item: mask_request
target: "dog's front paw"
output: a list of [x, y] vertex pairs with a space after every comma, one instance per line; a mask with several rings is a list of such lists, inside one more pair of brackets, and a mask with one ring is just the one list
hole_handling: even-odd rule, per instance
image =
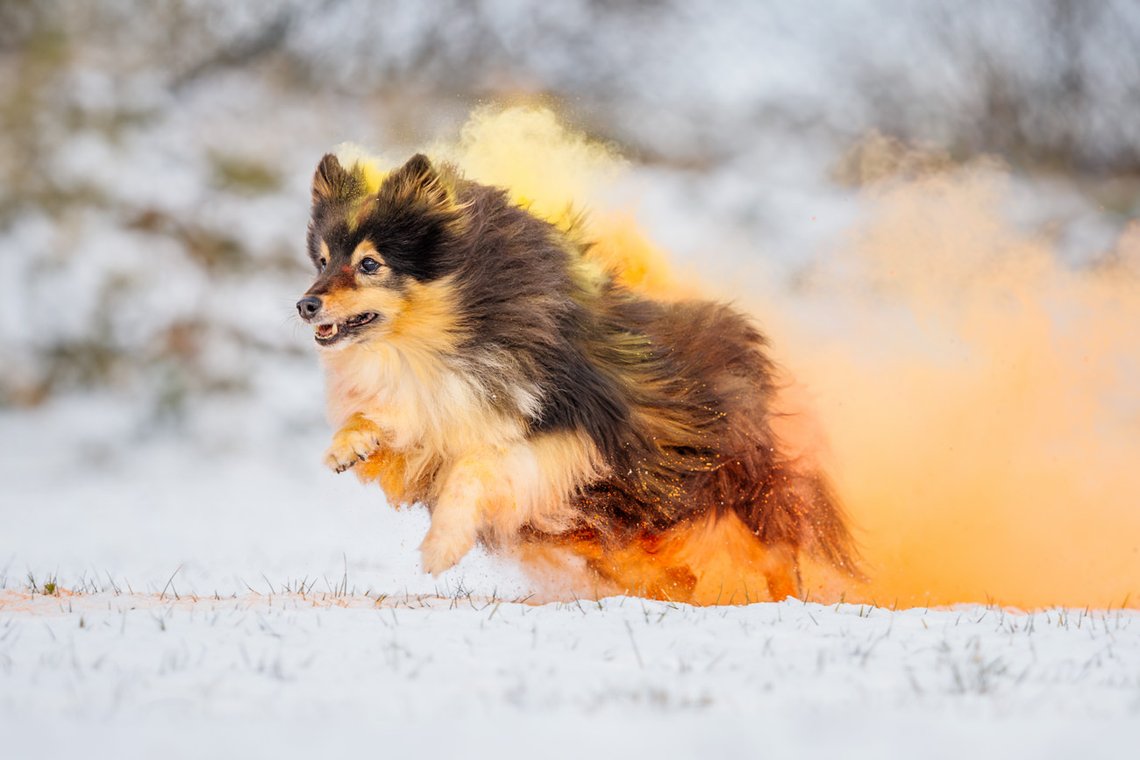
[[334, 435], [332, 444], [325, 454], [324, 463], [339, 474], [366, 459], [380, 448], [382, 443], [380, 428], [359, 415], [355, 415], [350, 421]]
[[436, 577], [456, 564], [474, 547], [474, 537], [458, 531], [447, 531], [434, 527], [429, 530], [420, 547], [422, 564], [424, 571]]

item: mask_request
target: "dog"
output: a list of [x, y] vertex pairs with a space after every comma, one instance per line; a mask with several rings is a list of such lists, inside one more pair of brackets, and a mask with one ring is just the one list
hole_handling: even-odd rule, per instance
[[419, 154], [383, 176], [364, 163], [327, 154], [314, 173], [307, 247], [317, 278], [296, 305], [302, 320], [312, 326], [326, 374], [329, 417], [337, 429], [324, 462], [338, 473], [351, 469], [362, 481], [378, 483], [392, 505], [425, 504], [432, 522], [420, 548], [423, 570], [436, 576], [458, 563], [476, 544], [516, 558], [535, 573], [575, 572], [581, 581], [573, 593], [634, 593], [653, 598], [706, 603], [784, 598], [800, 592], [800, 561], [806, 554], [845, 574], [860, 572], [843, 512], [823, 474], [787, 455], [773, 430], [774, 369], [765, 337], [747, 317], [725, 304], [696, 300], [660, 301], [632, 292], [591, 258], [581, 223], [554, 225], [511, 201], [506, 191], [466, 179], [457, 167]]

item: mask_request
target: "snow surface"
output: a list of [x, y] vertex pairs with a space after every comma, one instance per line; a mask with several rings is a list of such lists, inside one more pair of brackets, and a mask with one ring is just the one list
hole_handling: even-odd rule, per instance
[[66, 756], [90, 745], [118, 757], [287, 756], [426, 752], [430, 756], [583, 756], [586, 752], [749, 757], [807, 752], [848, 757], [879, 757], [919, 751], [935, 758], [972, 754], [1035, 757], [1124, 754], [1137, 729], [1140, 615], [1129, 613], [1011, 615], [995, 609], [896, 612], [845, 605], [826, 607], [792, 601], [733, 608], [695, 608], [623, 598], [535, 607], [477, 596], [452, 598], [338, 599], [247, 595], [234, 599], [165, 600], [103, 594], [25, 604], [12, 599], [0, 614], [0, 665], [5, 687], [0, 703], [9, 749], [14, 735], [16, 756]]
[[[416, 547], [427, 525], [422, 513], [389, 510], [378, 491], [323, 471], [318, 461], [327, 433], [319, 419], [298, 414], [317, 405], [318, 379], [308, 362], [275, 367], [287, 381], [247, 402], [201, 402], [180, 426], [140, 416], [129, 400], [80, 398], [34, 411], [0, 413], [0, 723], [5, 757], [332, 757], [422, 753], [434, 756], [580, 757], [588, 754], [714, 757], [814, 756], [1129, 756], [1140, 733], [1140, 612], [1051, 610], [1030, 615], [987, 607], [900, 610], [798, 602], [701, 609], [629, 598], [536, 605], [518, 574], [485, 556], [472, 556], [437, 582], [419, 572]], [[29, 594], [51, 581], [78, 594]]]

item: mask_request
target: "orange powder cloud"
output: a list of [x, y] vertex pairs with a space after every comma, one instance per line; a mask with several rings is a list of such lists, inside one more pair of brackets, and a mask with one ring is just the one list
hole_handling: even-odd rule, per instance
[[[780, 426], [795, 447], [827, 464], [855, 527], [870, 579], [862, 587], [817, 577], [811, 585], [812, 598], [862, 600], [905, 606], [989, 601], [1018, 607], [1140, 605], [1140, 227], [1133, 227], [1100, 267], [1078, 270], [1064, 266], [1048, 242], [1020, 233], [1004, 214], [1008, 177], [985, 161], [954, 169], [945, 162], [896, 161], [903, 170], [923, 169], [927, 176], [909, 180], [880, 179], [863, 191], [864, 214], [842, 243], [797, 293], [774, 292], [749, 304], [773, 339], [775, 356], [795, 380], [784, 395], [790, 415]], [[456, 143], [436, 145], [433, 152], [455, 161], [474, 179], [510, 188], [517, 201], [558, 224], [571, 204], [587, 208], [598, 262], [618, 269], [625, 284], [655, 296], [690, 295], [690, 277], [682, 288], [660, 252], [608, 192], [623, 164], [610, 152], [563, 128], [550, 112], [534, 109], [477, 112]]]
[[793, 320], [805, 307], [790, 296], [776, 296], [758, 309], [776, 336], [776, 352], [812, 401], [830, 444], [826, 457], [860, 539], [871, 582], [847, 596], [902, 606], [990, 601], [1027, 608], [1055, 605], [1102, 607], [1140, 604], [1140, 269], [1140, 229], [1134, 227], [1105, 265], [1084, 271], [1065, 267], [1047, 243], [1018, 233], [1002, 216], [1006, 180], [998, 170], [980, 165], [921, 179], [880, 185], [867, 191], [866, 212], [845, 245], [822, 267], [809, 291], [846, 328], [822, 335]]

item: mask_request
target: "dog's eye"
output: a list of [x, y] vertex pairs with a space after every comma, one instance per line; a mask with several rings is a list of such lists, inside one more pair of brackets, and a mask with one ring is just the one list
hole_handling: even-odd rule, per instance
[[370, 257], [363, 258], [359, 263], [360, 270], [367, 274], [374, 274], [380, 267], [380, 263], [376, 260]]

